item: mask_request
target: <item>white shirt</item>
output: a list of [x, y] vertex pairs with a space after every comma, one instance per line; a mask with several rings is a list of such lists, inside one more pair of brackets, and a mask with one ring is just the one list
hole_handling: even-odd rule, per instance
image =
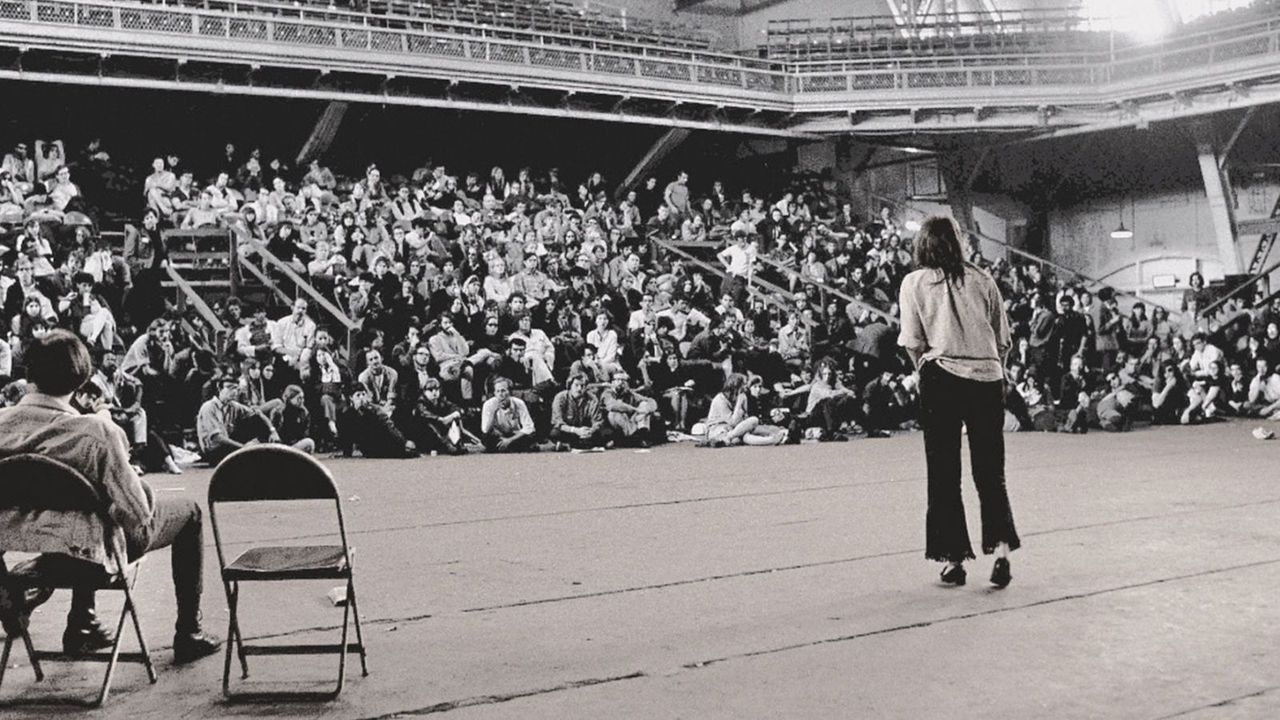
[[726, 273], [741, 277], [747, 277], [755, 259], [754, 247], [745, 247], [734, 244], [719, 252], [717, 256], [726, 266]]
[[1221, 350], [1210, 344], [1206, 343], [1202, 350], [1193, 352], [1188, 361], [1188, 366], [1191, 374], [1208, 374], [1210, 371], [1210, 365], [1214, 362], [1222, 363], [1224, 356]]

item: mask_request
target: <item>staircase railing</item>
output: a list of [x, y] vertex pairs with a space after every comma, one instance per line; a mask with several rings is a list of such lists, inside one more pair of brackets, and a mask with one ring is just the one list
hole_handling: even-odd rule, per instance
[[[785, 311], [791, 310], [793, 306], [785, 300], [791, 294], [782, 288], [759, 278], [755, 276], [747, 287], [748, 293], [753, 297], [757, 297], [774, 306]], [[709, 272], [722, 279], [728, 278], [724, 268], [696, 257], [674, 242], [663, 239], [655, 235], [650, 238], [651, 242], [660, 249], [678, 256], [686, 262]], [[703, 243], [709, 248], [711, 243]], [[772, 292], [765, 292], [766, 288]]]
[[898, 319], [889, 313], [842, 290], [826, 283], [803, 277], [799, 271], [773, 258], [759, 255], [758, 259], [768, 266], [778, 270], [791, 277], [799, 278], [803, 283], [817, 288], [826, 294], [837, 297], [865, 312], [885, 320], [890, 326], [898, 325]]
[[[1171, 319], [1179, 319], [1181, 315], [1180, 308], [1167, 306], [1148, 297], [1110, 285], [1099, 279], [1014, 246], [1007, 242], [984, 234], [972, 228], [965, 228], [968, 234], [978, 239], [1001, 247], [1011, 254], [1028, 261], [1074, 278], [1095, 288], [1109, 288], [1117, 297], [1127, 297], [1147, 305], [1158, 305], [1168, 311]], [[892, 206], [897, 209], [916, 214], [922, 219], [929, 214], [892, 198], [872, 193], [866, 193], [870, 198]]]
[[166, 265], [167, 274], [178, 290], [178, 305], [181, 310], [189, 303], [214, 335], [210, 338], [184, 316], [182, 323], [190, 338], [203, 338], [209, 349], [217, 356], [225, 349], [230, 330], [197, 292], [193, 286], [172, 267]]
[[1211, 317], [1232, 299], [1239, 297], [1247, 290], [1253, 289], [1258, 283], [1267, 278], [1275, 271], [1280, 268], [1280, 261], [1277, 261], [1248, 279], [1202, 309], [1197, 309], [1197, 317]]
[[[354, 353], [356, 336], [363, 324], [353, 320], [327, 297], [271, 252], [262, 243], [245, 239], [242, 234], [241, 247], [253, 248], [249, 251], [238, 255], [240, 267], [246, 270], [286, 303], [292, 303], [294, 298], [280, 289], [267, 269], [278, 272], [293, 283], [300, 294], [308, 297], [346, 332], [346, 346], [349, 354]], [[262, 263], [261, 268], [253, 262], [252, 256], [261, 257]], [[243, 231], [237, 228], [238, 233]]]

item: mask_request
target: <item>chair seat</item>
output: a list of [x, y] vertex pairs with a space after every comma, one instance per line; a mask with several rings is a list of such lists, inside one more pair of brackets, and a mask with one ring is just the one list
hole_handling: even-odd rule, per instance
[[123, 590], [123, 576], [116, 574], [108, 573], [102, 565], [66, 555], [46, 553], [21, 562], [10, 569], [3, 582], [13, 587], [56, 588], [91, 587], [95, 589]]
[[223, 574], [227, 580], [301, 579], [347, 577], [350, 573], [343, 546], [319, 545], [315, 546], [262, 546], [248, 549], [228, 565]]

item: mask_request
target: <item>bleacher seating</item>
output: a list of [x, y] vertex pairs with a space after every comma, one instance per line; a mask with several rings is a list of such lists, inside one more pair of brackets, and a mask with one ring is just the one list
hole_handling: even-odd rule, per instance
[[[914, 27], [904, 27], [889, 17], [849, 17], [826, 20], [795, 19], [770, 21], [764, 42], [754, 53], [763, 58], [795, 62], [828, 62], [846, 60], [924, 58], [934, 56], [1036, 54], [1084, 54], [1141, 48], [1136, 42], [1121, 33], [1112, 33], [1105, 23], [1092, 23], [1073, 8], [1005, 12], [997, 19], [977, 14], [959, 14], [930, 20]], [[1219, 39], [1219, 35], [1232, 33], [1236, 27], [1278, 13], [1280, 0], [1257, 0], [1248, 7], [1217, 13], [1185, 23], [1174, 35], [1164, 40], [1165, 45]]]
[[985, 15], [961, 14], [908, 28], [898, 24], [890, 17], [843, 17], [824, 21], [802, 20], [771, 21], [766, 31], [766, 40], [758, 52], [762, 57], [800, 62], [851, 59], [878, 59], [935, 55], [1091, 52], [1108, 49], [1109, 34], [1091, 29], [1074, 9], [1006, 13], [997, 21]]
[[712, 47], [712, 36], [699, 28], [636, 18], [590, 6], [579, 6], [565, 0], [534, 0], [530, 2], [518, 2], [514, 0], [448, 0], [433, 2], [422, 0], [352, 0], [352, 9], [374, 13], [465, 24], [480, 27], [507, 27], [517, 30], [552, 33], [613, 41], [648, 43], [693, 50], [704, 50]]

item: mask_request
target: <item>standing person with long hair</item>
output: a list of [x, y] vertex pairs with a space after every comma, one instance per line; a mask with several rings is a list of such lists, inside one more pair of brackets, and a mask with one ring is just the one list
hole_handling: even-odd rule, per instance
[[901, 325], [899, 344], [907, 350], [920, 376], [920, 413], [924, 434], [928, 479], [928, 504], [926, 524], [926, 557], [946, 564], [940, 577], [944, 585], [965, 585], [964, 561], [975, 557], [970, 544], [961, 494], [961, 428], [967, 427], [972, 469], [981, 507], [983, 553], [997, 555], [990, 581], [997, 587], [1006, 587], [1011, 579], [1008, 553], [1020, 546], [1005, 486], [1003, 426], [1003, 359], [1011, 345], [1009, 325], [998, 286], [988, 273], [965, 261], [956, 226], [948, 217], [927, 218], [916, 237], [914, 258], [917, 269], [903, 279], [900, 295]]

